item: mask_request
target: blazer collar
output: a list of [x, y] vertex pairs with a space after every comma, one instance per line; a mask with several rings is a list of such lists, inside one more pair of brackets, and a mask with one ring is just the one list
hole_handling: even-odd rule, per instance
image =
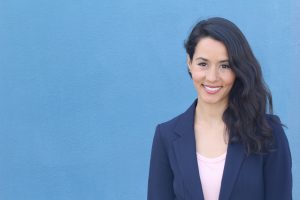
[[[203, 192], [200, 179], [197, 161], [196, 152], [196, 145], [194, 129], [194, 123], [195, 111], [197, 103], [197, 98], [193, 103], [182, 115], [177, 122], [174, 131], [178, 134], [179, 138], [174, 140], [173, 144], [176, 157], [180, 169], [183, 177], [185, 186], [189, 190], [190, 198], [195, 199], [204, 200]], [[234, 184], [238, 175], [240, 167], [245, 157], [243, 147], [240, 143], [229, 143], [226, 157], [219, 198], [219, 200], [229, 200], [232, 191], [234, 187]]]

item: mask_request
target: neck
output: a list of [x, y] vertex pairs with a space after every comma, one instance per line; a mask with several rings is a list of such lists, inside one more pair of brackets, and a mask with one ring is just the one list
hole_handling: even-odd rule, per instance
[[195, 113], [195, 123], [200, 123], [204, 122], [213, 125], [221, 123], [223, 123], [222, 117], [224, 112], [227, 107], [227, 102], [225, 102], [221, 104], [209, 104], [202, 102], [198, 97], [198, 100]]

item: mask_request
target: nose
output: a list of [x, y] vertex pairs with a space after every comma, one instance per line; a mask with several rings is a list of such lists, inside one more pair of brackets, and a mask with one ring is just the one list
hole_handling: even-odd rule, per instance
[[211, 82], [213, 82], [217, 80], [218, 76], [218, 72], [215, 67], [209, 67], [206, 72], [206, 80], [207, 80]]

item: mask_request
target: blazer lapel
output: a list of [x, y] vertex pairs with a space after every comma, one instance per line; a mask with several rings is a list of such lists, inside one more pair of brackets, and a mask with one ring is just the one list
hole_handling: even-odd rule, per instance
[[220, 195], [219, 196], [219, 200], [228, 200], [230, 199], [230, 195], [232, 191], [234, 188], [234, 183], [235, 183], [239, 173], [240, 169], [245, 157], [243, 145], [239, 143], [230, 143], [228, 146], [224, 169], [223, 174], [221, 185]]
[[175, 128], [175, 131], [180, 137], [173, 142], [174, 148], [175, 153], [178, 164], [184, 180], [184, 184], [186, 188], [190, 193], [190, 198], [200, 200], [204, 200], [200, 178], [198, 169], [196, 153], [196, 148], [194, 132], [194, 115], [197, 101], [196, 99], [190, 107], [182, 116], [179, 120]]
[[[196, 153], [196, 145], [194, 129], [194, 123], [195, 111], [197, 103], [197, 98], [193, 103], [188, 109], [181, 117], [178, 121], [175, 130], [179, 137], [173, 143], [174, 150], [176, 158], [184, 180], [184, 184], [186, 188], [190, 193], [192, 199], [204, 200], [204, 197], [201, 184], [198, 167]], [[238, 143], [230, 143], [228, 146], [223, 175], [221, 185], [219, 200], [229, 200], [231, 192], [232, 192], [236, 178], [238, 177], [239, 170], [242, 163], [244, 159], [244, 150], [242, 145]]]

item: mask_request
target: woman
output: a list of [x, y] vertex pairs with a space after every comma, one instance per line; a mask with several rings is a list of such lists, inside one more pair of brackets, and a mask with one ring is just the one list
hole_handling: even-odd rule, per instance
[[246, 39], [238, 27], [228, 20], [221, 18], [210, 18], [200, 22], [194, 27], [185, 44], [187, 55], [188, 72], [194, 84], [198, 97], [185, 112], [171, 120], [157, 125], [152, 147], [148, 185], [148, 200], [169, 200], [173, 199], [200, 200], [286, 200], [292, 199], [292, 189], [291, 156], [288, 142], [280, 121], [278, 117], [266, 112], [272, 113], [272, 97], [263, 79], [261, 69]]

